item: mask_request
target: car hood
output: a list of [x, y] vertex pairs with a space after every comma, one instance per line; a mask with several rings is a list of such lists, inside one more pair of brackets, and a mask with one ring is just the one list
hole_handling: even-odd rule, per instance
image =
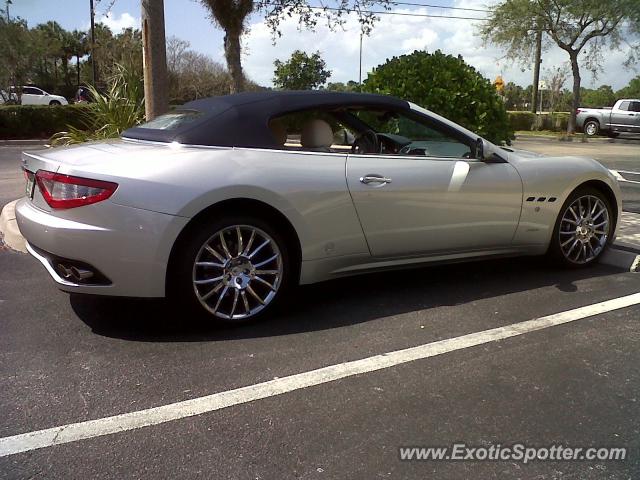
[[546, 155], [535, 152], [530, 151], [521, 149], [515, 149], [508, 147], [510, 148], [504, 148], [502, 149], [512, 154], [514, 154], [520, 157], [528, 158], [545, 157], [546, 157]]

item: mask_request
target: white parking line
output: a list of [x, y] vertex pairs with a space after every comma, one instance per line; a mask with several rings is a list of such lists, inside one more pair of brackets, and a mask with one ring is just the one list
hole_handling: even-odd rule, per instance
[[0, 457], [71, 442], [127, 431], [193, 416], [329, 382], [455, 351], [544, 329], [634, 305], [640, 304], [640, 292], [630, 295], [518, 323], [378, 355], [359, 360], [342, 363], [232, 390], [143, 410], [25, 433], [0, 439]]

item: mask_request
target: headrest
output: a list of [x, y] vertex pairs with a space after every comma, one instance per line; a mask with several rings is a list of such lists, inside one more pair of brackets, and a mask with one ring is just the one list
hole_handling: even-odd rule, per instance
[[331, 127], [326, 121], [318, 119], [314, 119], [305, 123], [301, 135], [301, 143], [302, 147], [311, 148], [329, 148], [333, 143], [333, 133]]

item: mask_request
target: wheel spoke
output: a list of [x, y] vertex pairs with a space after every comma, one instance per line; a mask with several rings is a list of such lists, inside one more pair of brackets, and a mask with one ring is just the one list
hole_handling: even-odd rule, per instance
[[237, 235], [238, 239], [238, 256], [242, 255], [243, 249], [243, 240], [241, 232], [240, 226], [236, 226]]
[[231, 311], [229, 315], [229, 318], [233, 318], [237, 304], [239, 296], [239, 291], [238, 289], [234, 289], [234, 297]]
[[220, 232], [219, 236], [221, 243], [221, 245], [225, 254], [227, 257], [227, 259], [231, 259], [232, 257], [225, 240], [224, 237], [224, 231], [223, 231], [221, 232]]
[[270, 290], [275, 291], [276, 291], [275, 287], [271, 284], [265, 280], [260, 277], [256, 277], [253, 279], [267, 286]]
[[567, 245], [571, 242], [575, 240], [574, 237], [572, 237], [565, 241], [566, 242], [561, 243], [561, 247], [565, 247]]
[[250, 309], [247, 297], [245, 291], [243, 291], [245, 290], [241, 291], [241, 295], [243, 302], [245, 310], [245, 313], [248, 314], [250, 313]]
[[259, 267], [263, 266], [269, 263], [278, 258], [278, 254], [277, 253], [268, 259], [254, 265], [256, 268]]
[[211, 246], [207, 245], [206, 244], [205, 249], [217, 259], [224, 264], [226, 261], [227, 260], [214, 249]]
[[219, 307], [229, 288], [229, 287], [225, 285], [221, 293], [218, 298], [217, 302], [214, 308], [213, 309], [214, 313], [217, 312]]
[[249, 259], [253, 258], [256, 254], [260, 251], [272, 241], [269, 239], [267, 239], [250, 254], [248, 256]]
[[601, 215], [606, 212], [606, 208], [604, 208], [600, 210], [596, 215], [592, 217], [592, 220], [595, 221]]
[[196, 265], [202, 267], [211, 267], [224, 268], [224, 264], [213, 262], [206, 261], [204, 262], [196, 262]]
[[219, 283], [219, 284], [215, 286], [212, 290], [203, 296], [202, 295], [202, 300], [206, 301], [209, 298], [214, 294], [218, 292], [223, 286], [223, 283]]
[[275, 275], [279, 274], [279, 271], [277, 270], [256, 270], [255, 273], [257, 275]]
[[251, 295], [262, 305], [264, 305], [264, 302], [262, 298], [252, 289], [250, 285], [249, 284], [246, 288], [246, 291]]
[[573, 209], [573, 206], [570, 206], [568, 210], [573, 216], [574, 218], [574, 220], [578, 221], [580, 218], [581, 217], [577, 215]]
[[247, 256], [249, 251], [251, 248], [253, 244], [254, 238], [255, 240], [256, 231], [254, 230], [252, 230], [248, 241], [243, 252], [242, 253], [243, 256]]
[[574, 242], [567, 252], [567, 257], [571, 254], [575, 247], [580, 243], [578, 239], [574, 239]]
[[218, 277], [206, 279], [199, 280], [195, 280], [194, 283], [198, 285], [203, 285], [213, 283], [222, 280], [223, 276], [218, 276]]

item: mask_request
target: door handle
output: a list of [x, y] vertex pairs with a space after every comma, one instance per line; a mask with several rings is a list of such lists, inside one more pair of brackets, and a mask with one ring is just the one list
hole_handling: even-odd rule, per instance
[[369, 174], [362, 177], [360, 177], [360, 182], [364, 184], [370, 184], [375, 183], [384, 184], [391, 183], [393, 179], [379, 175], [373, 174]]

